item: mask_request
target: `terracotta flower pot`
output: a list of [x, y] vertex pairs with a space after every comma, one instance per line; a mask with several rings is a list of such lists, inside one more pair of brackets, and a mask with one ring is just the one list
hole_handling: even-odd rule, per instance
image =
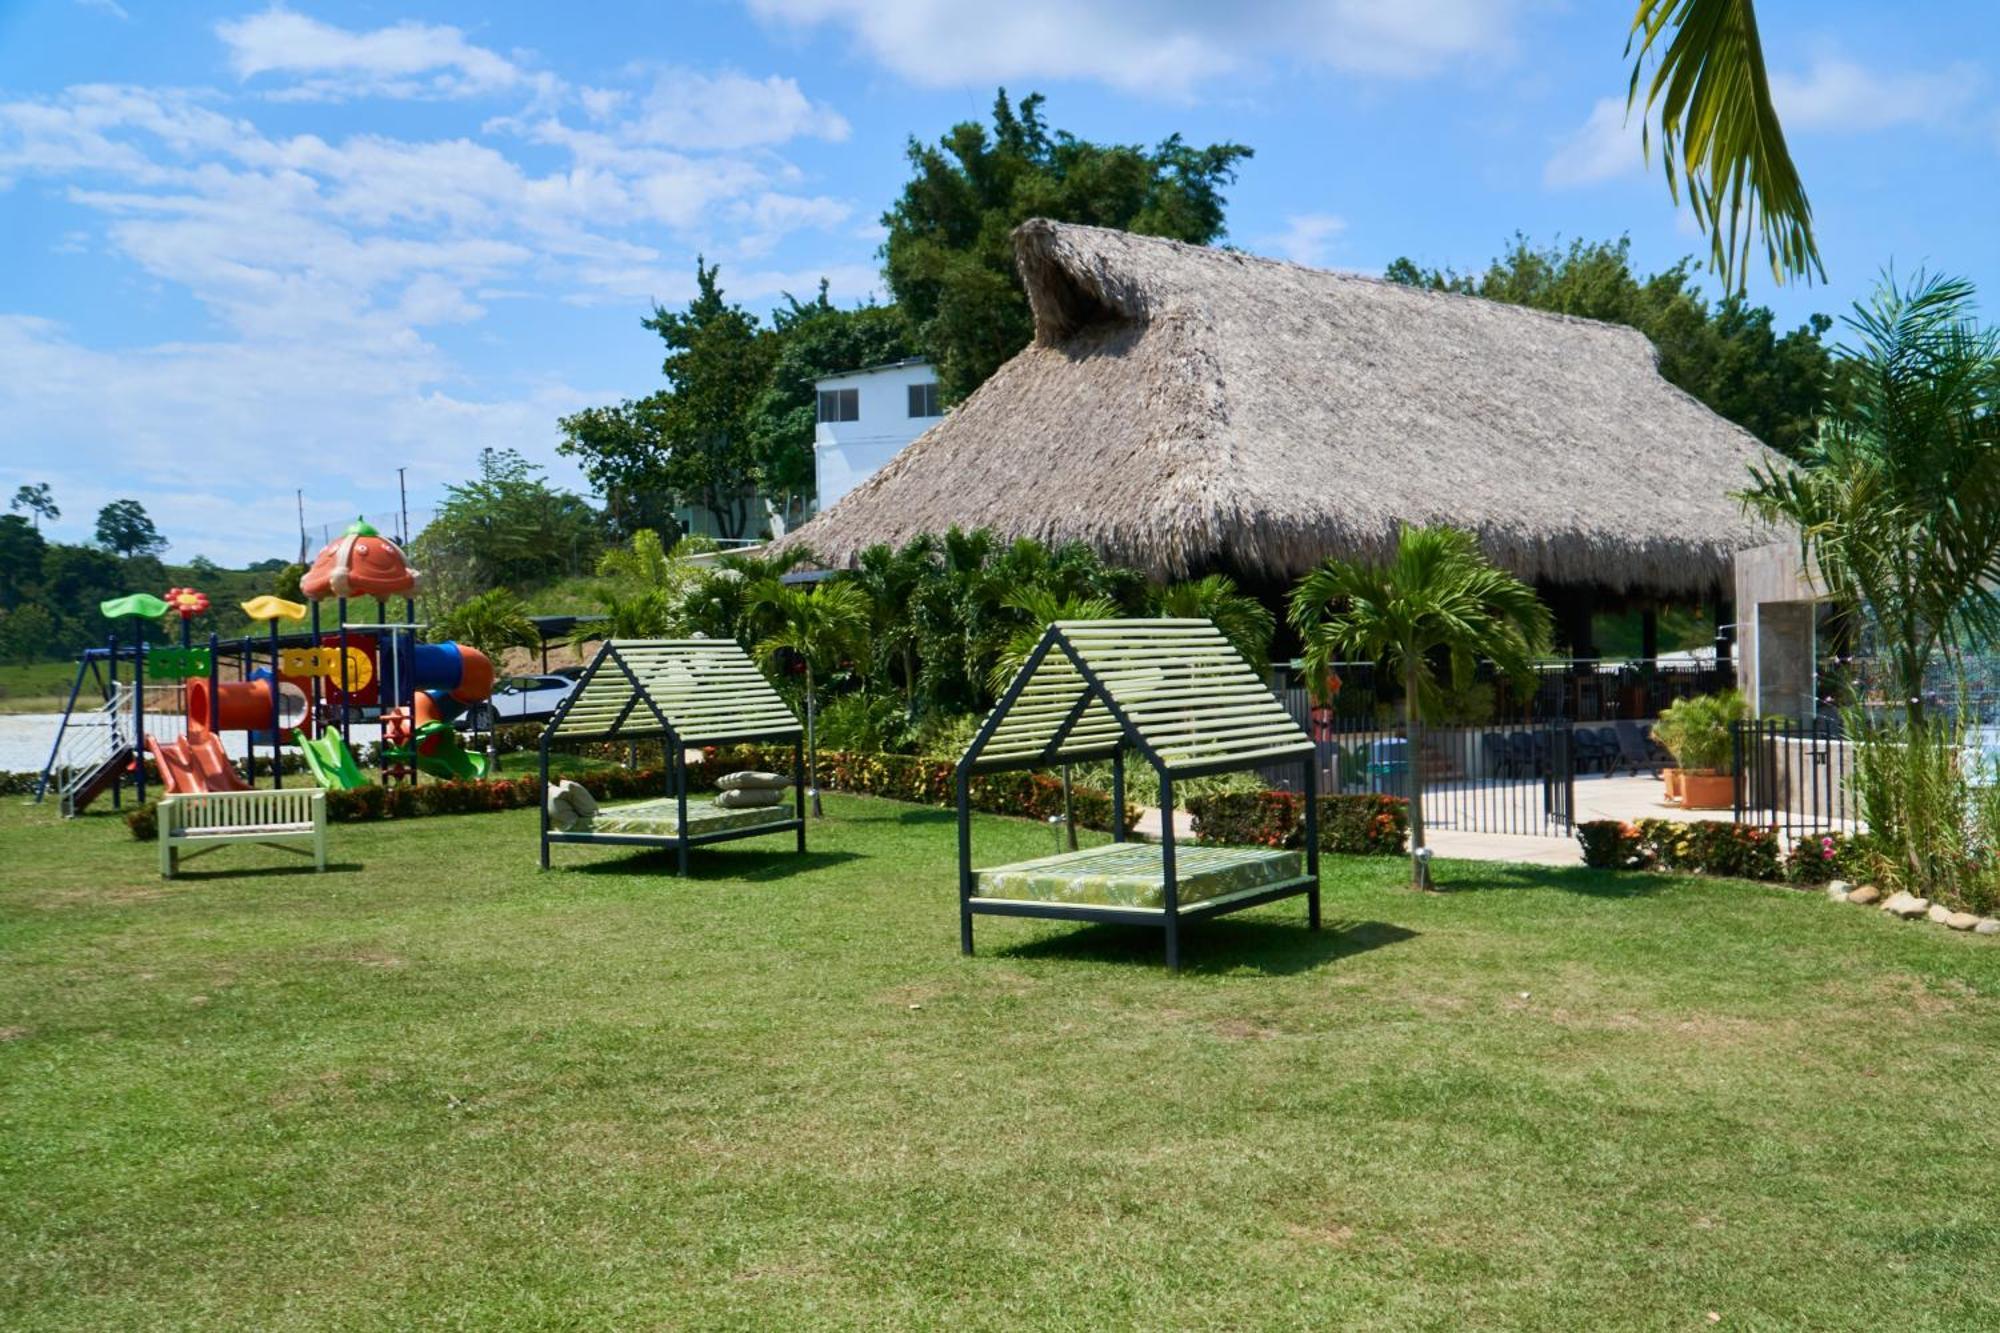
[[1679, 802], [1682, 797], [1682, 771], [1676, 767], [1668, 767], [1663, 770], [1663, 775], [1665, 786], [1664, 799], [1669, 802]]
[[1687, 773], [1681, 778], [1682, 802], [1685, 808], [1709, 810], [1732, 808], [1734, 799], [1734, 783], [1731, 775], [1712, 773]]

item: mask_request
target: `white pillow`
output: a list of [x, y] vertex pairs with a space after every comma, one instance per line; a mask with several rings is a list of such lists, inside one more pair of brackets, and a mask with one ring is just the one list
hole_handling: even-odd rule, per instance
[[569, 789], [571, 784], [564, 782], [552, 786], [547, 793], [546, 802], [551, 826], [561, 832], [573, 831], [579, 821], [576, 811], [571, 802]]
[[593, 794], [580, 784], [571, 780], [566, 780], [561, 784], [567, 790], [569, 802], [578, 816], [584, 819], [591, 819], [599, 812], [600, 806]]
[[789, 776], [777, 773], [756, 771], [740, 771], [719, 777], [716, 786], [721, 790], [783, 789], [792, 786], [792, 780]]
[[713, 801], [716, 806], [725, 809], [748, 809], [777, 807], [785, 803], [787, 795], [783, 788], [740, 788], [720, 791]]

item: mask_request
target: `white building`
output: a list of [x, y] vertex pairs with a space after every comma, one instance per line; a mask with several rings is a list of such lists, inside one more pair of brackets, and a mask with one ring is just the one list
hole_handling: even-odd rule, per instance
[[942, 417], [935, 374], [927, 360], [918, 358], [832, 375], [818, 380], [815, 449], [817, 508], [823, 511], [887, 463], [896, 453]]

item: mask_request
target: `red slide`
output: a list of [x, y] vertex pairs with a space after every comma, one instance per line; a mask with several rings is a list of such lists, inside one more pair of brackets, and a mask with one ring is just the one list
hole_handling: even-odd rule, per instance
[[164, 743], [149, 737], [147, 744], [168, 794], [222, 791], [249, 790], [227, 755], [216, 732], [191, 732], [182, 740]]

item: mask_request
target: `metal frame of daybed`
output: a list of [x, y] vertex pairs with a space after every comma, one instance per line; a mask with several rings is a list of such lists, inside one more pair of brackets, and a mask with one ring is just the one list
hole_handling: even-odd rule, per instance
[[[739, 644], [729, 640], [686, 640], [620, 640], [603, 642], [574, 689], [544, 726], [540, 741], [540, 868], [549, 869], [552, 843], [674, 847], [679, 875], [688, 874], [690, 847], [796, 830], [798, 853], [806, 852], [803, 728]], [[564, 832], [552, 829], [548, 806], [551, 746], [556, 742], [630, 741], [659, 739], [665, 745], [668, 776], [667, 795], [676, 798], [678, 834]], [[690, 747], [788, 739], [794, 744], [794, 797], [789, 818], [689, 835], [688, 778], [685, 751]], [[710, 674], [711, 682], [661, 705], [654, 688], [673, 683], [675, 672]], [[609, 690], [591, 688], [614, 668], [618, 674]]]
[[[1162, 930], [1167, 967], [1179, 970], [1181, 922], [1227, 914], [1304, 893], [1310, 929], [1321, 928], [1316, 764], [1313, 742], [1212, 622], [1201, 618], [1055, 622], [1046, 631], [957, 763], [955, 781], [959, 847], [961, 952], [973, 953], [973, 917], [981, 914], [1151, 926]], [[976, 895], [971, 852], [970, 782], [976, 775], [1013, 769], [1051, 767], [1107, 758], [1113, 766], [1112, 833], [1114, 842], [1126, 842], [1124, 749], [1135, 748], [1158, 772], [1164, 903], [1158, 908], [986, 898]], [[1172, 814], [1175, 780], [1287, 762], [1296, 760], [1303, 774], [1305, 875], [1253, 890], [1180, 905]], [[1060, 657], [1049, 679], [1037, 680], [1053, 653]]]

